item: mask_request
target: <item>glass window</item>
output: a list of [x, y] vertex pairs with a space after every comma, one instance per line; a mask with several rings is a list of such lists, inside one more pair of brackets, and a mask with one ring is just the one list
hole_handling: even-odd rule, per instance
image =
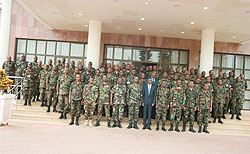
[[250, 69], [250, 56], [245, 56], [245, 69]]
[[122, 62], [123, 61], [114, 61], [114, 64], [112, 65], [117, 65], [121, 66]]
[[113, 55], [113, 46], [107, 46], [106, 49], [106, 56], [104, 56], [108, 59], [112, 59]]
[[178, 55], [179, 51], [173, 50], [171, 53], [171, 63], [178, 64]]
[[222, 56], [222, 67], [229, 68], [234, 68], [234, 55], [230, 55], [224, 54]]
[[55, 48], [56, 42], [48, 41], [47, 44], [47, 49], [46, 54], [49, 55], [54, 55], [55, 53]]
[[52, 60], [52, 64], [54, 64], [54, 56], [46, 56], [46, 63], [47, 65], [50, 59]]
[[235, 70], [235, 75], [236, 77], [243, 73], [243, 70]]
[[84, 67], [87, 67], [87, 59], [84, 59]]
[[175, 71], [178, 66], [179, 65], [172, 65], [173, 70]]
[[25, 53], [26, 49], [26, 40], [18, 39], [17, 42], [17, 53]]
[[46, 44], [46, 42], [44, 41], [37, 41], [37, 54], [45, 54]]
[[160, 51], [156, 51], [150, 50], [152, 51], [148, 51], [147, 60], [147, 61], [152, 62], [160, 62]]
[[131, 60], [132, 48], [130, 47], [124, 47], [124, 56], [123, 60]]
[[21, 60], [21, 58], [23, 54], [17, 54], [16, 59], [16, 61]]
[[219, 69], [213, 69], [214, 74], [217, 78], [219, 71]]
[[35, 54], [36, 46], [36, 41], [34, 40], [28, 40], [27, 45], [27, 53], [31, 53]]
[[106, 60], [106, 62], [112, 64], [112, 60]]
[[42, 61], [42, 64], [44, 64], [45, 57], [43, 56], [37, 56], [38, 60], [39, 61], [37, 62]]
[[28, 62], [32, 62], [34, 58], [34, 55], [26, 55], [26, 59]]
[[220, 67], [221, 65], [221, 54], [214, 54], [213, 65], [215, 67]]
[[245, 91], [245, 99], [250, 99], [250, 91]]
[[114, 59], [122, 59], [122, 47], [116, 46], [114, 50]]
[[84, 59], [71, 58], [70, 62], [71, 61], [75, 61], [75, 66], [77, 66], [78, 61], [81, 61], [82, 64], [83, 60]]
[[57, 47], [56, 51], [57, 49], [56, 54], [58, 55], [65, 56], [69, 56], [69, 48], [70, 44], [67, 42], [57, 42]]
[[224, 73], [228, 73], [227, 74], [232, 71], [234, 70], [226, 69], [222, 69], [223, 74]]
[[186, 51], [180, 51], [180, 64], [188, 64], [188, 52]]
[[71, 56], [79, 57], [83, 57], [83, 51], [84, 45], [82, 44], [75, 43], [71, 43]]
[[250, 79], [250, 71], [245, 71], [244, 75], [245, 73], [245, 79]]
[[144, 49], [135, 48], [133, 51], [133, 60], [136, 61], [145, 61], [146, 57], [146, 50]]
[[88, 48], [88, 44], [85, 44], [84, 56], [87, 57]]
[[243, 104], [243, 109], [250, 109], [250, 101], [245, 101]]
[[237, 54], [236, 59], [235, 68], [239, 68], [243, 69], [244, 57], [245, 56], [238, 56]]

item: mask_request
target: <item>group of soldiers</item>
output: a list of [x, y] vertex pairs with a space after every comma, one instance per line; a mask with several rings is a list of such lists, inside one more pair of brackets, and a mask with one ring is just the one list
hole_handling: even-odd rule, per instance
[[[60, 115], [59, 119], [66, 119], [69, 112], [71, 115], [71, 121], [68, 125], [75, 125], [79, 126], [79, 119], [82, 113], [84, 113], [85, 121], [84, 126], [93, 126], [92, 121], [95, 110], [97, 115], [95, 126], [99, 126], [103, 113], [106, 117], [107, 121], [107, 127], [116, 127], [122, 128], [121, 123], [123, 119], [124, 113], [128, 113], [129, 124], [127, 128], [132, 128], [139, 129], [137, 124], [144, 105], [142, 91], [144, 85], [148, 84], [149, 79], [157, 88], [156, 104], [154, 106], [156, 124], [156, 131], [160, 129], [160, 122], [162, 122], [161, 130], [166, 131], [165, 124], [168, 117], [170, 120], [170, 126], [169, 131], [172, 131], [175, 123], [175, 131], [180, 132], [179, 128], [179, 124], [182, 118], [183, 124], [182, 132], [185, 132], [187, 123], [189, 123], [189, 131], [196, 133], [193, 127], [195, 120], [198, 120], [199, 129], [198, 133], [202, 133], [202, 125], [204, 133], [210, 133], [207, 129], [210, 117], [214, 118], [213, 123], [218, 122], [222, 124], [222, 118], [226, 118], [225, 114], [232, 113], [231, 120], [235, 117], [239, 120], [244, 99], [244, 93], [248, 86], [243, 74], [235, 78], [233, 72], [228, 73], [218, 72], [218, 77], [215, 77], [212, 69], [207, 77], [205, 71], [198, 73], [198, 70], [191, 68], [189, 72], [186, 67], [173, 69], [171, 65], [164, 71], [161, 66], [145, 66], [137, 67], [133, 65], [123, 63], [122, 65], [100, 64], [99, 69], [93, 68], [90, 61], [86, 69], [79, 60], [76, 65], [74, 61], [69, 64], [64, 59], [57, 61], [56, 65], [53, 65], [51, 59], [48, 64], [42, 65], [42, 61], [38, 62], [37, 56], [34, 56], [34, 62], [27, 62], [24, 55], [15, 64], [9, 56], [2, 66], [8, 76], [15, 76], [24, 77], [22, 95], [23, 93], [24, 105], [31, 105], [31, 101], [41, 101], [41, 106], [47, 107], [47, 112], [50, 112], [50, 108], [53, 107], [53, 112], [57, 112], [57, 105], [59, 110]], [[114, 124], [111, 126], [111, 117], [113, 117]]]

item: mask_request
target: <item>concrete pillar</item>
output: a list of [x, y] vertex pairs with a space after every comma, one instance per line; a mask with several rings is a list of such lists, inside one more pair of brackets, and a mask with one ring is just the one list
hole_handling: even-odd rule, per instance
[[[0, 37], [0, 52], [1, 54], [0, 59], [0, 63], [2, 69], [2, 65], [6, 59], [8, 55], [9, 43], [10, 32], [11, 16], [12, 0], [2, 0], [2, 5], [1, 20]], [[13, 56], [12, 59], [13, 61]]]
[[99, 66], [100, 49], [101, 39], [101, 35], [102, 23], [99, 21], [90, 21], [89, 23], [88, 40], [87, 60], [87, 63], [91, 61], [93, 65], [94, 68], [98, 68]]
[[202, 31], [201, 46], [200, 63], [200, 72], [205, 71], [206, 73], [207, 76], [208, 74], [210, 72], [208, 71], [213, 69], [213, 64], [214, 48], [214, 44], [215, 30], [207, 29]]

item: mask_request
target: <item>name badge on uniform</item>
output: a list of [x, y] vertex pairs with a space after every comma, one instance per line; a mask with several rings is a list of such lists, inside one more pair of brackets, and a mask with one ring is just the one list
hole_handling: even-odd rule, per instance
[[27, 78], [30, 78], [30, 75], [27, 75]]

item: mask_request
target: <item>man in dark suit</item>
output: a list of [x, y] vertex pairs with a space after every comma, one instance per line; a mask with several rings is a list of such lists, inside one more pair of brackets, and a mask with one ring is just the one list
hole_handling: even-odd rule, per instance
[[[153, 85], [152, 80], [153, 79], [149, 78], [147, 84], [144, 85], [143, 90], [143, 100], [142, 104], [143, 108], [143, 125], [144, 125], [143, 129], [144, 129], [148, 128], [147, 129], [151, 130], [150, 126], [151, 124], [151, 117], [152, 107], [155, 105], [156, 101], [156, 84], [154, 84]], [[148, 123], [146, 123], [146, 121], [148, 118]]]

